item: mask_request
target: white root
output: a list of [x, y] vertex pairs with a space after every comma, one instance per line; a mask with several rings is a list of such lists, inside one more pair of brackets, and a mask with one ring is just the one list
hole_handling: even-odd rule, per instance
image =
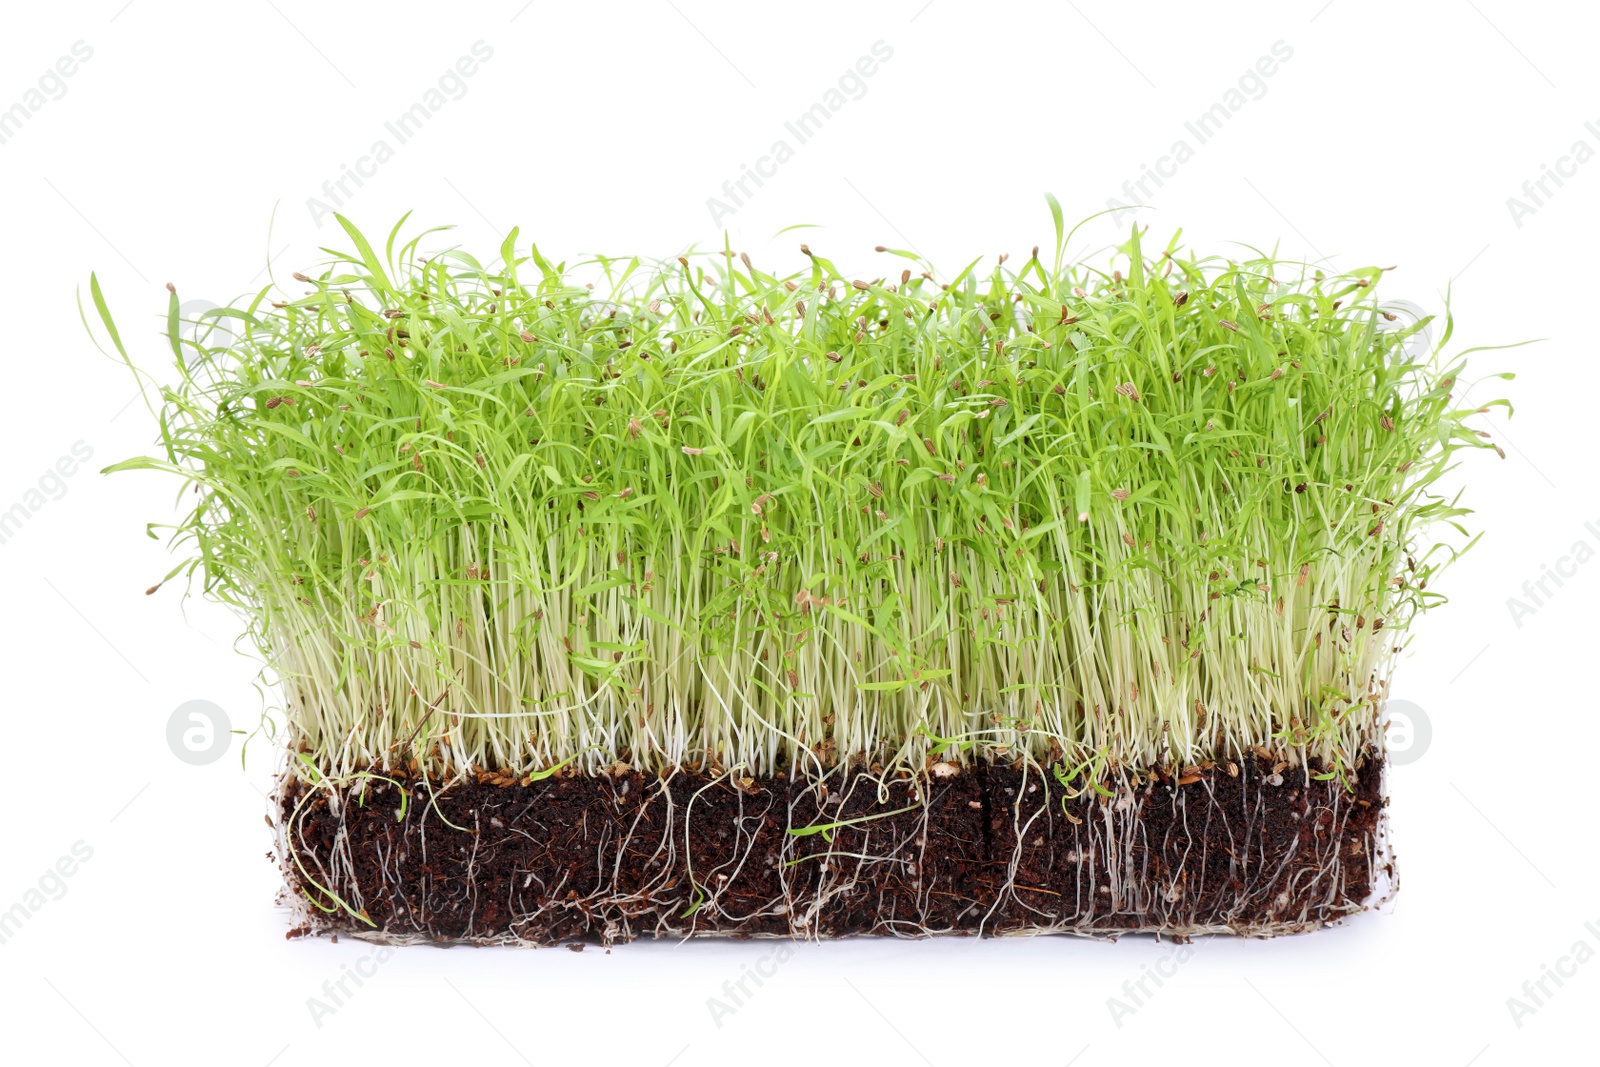
[[[1276, 787], [1265, 773], [1249, 776], [1245, 788], [1225, 803], [1210, 780], [1175, 790], [1145, 786], [1073, 804], [1082, 818], [1071, 820], [1038, 768], [1010, 779], [993, 774], [983, 808], [997, 808], [1011, 844], [993, 843], [1004, 854], [966, 859], [1000, 873], [985, 897], [954, 911], [940, 900], [952, 887], [936, 884], [945, 782], [932, 776], [915, 782], [911, 807], [890, 807], [889, 781], [840, 769], [795, 781], [784, 804], [776, 791], [737, 789], [727, 773], [700, 781], [680, 810], [670, 779], [650, 779], [630, 819], [589, 837], [598, 875], [585, 883], [569, 869], [549, 879], [536, 870], [519, 871], [495, 906], [499, 921], [484, 923], [479, 877], [496, 845], [517, 836], [541, 843], [515, 821], [487, 831], [473, 810], [471, 833], [448, 830], [437, 804], [452, 788], [410, 785], [411, 818], [387, 838], [364, 835], [369, 852], [358, 854], [351, 832], [352, 809], [387, 812], [394, 790], [362, 783], [281, 781], [280, 795], [295, 798], [275, 823], [280, 864], [290, 887], [283, 896], [304, 932], [336, 932], [387, 943], [444, 942], [536, 945], [593, 936], [608, 944], [642, 937], [749, 936], [812, 940], [861, 932], [911, 938], [957, 932], [1002, 936], [1060, 933], [1099, 937], [1146, 932], [1181, 938], [1214, 933], [1261, 937], [1311, 930], [1390, 900], [1397, 886], [1382, 800], [1369, 833], [1352, 831], [1358, 800], [1337, 786], [1300, 777]], [[1263, 834], [1267, 819], [1288, 811], [1298, 819], [1293, 845], [1274, 854]], [[726, 835], [717, 864], [700, 870], [690, 861], [696, 834]], [[709, 827], [694, 808], [712, 789], [736, 794], [734, 815], [721, 810]], [[776, 865], [775, 891], [752, 902], [745, 876], [755, 864]], [[411, 852], [436, 866], [458, 865], [464, 876], [420, 878], [405, 871]], [[1022, 885], [1021, 872], [1041, 865], [1056, 878], [1053, 885]], [[317, 826], [333, 828], [331, 843], [315, 848], [305, 825], [314, 812]], [[863, 805], [870, 813], [820, 834], [809, 831]], [[1219, 849], [1226, 849], [1226, 885], [1209, 884]], [[777, 848], [759, 838], [770, 817], [781, 827]], [[381, 903], [388, 920], [382, 928], [361, 918]], [[870, 931], [842, 914], [870, 914]], [[1159, 805], [1171, 805], [1171, 819], [1157, 818]]]

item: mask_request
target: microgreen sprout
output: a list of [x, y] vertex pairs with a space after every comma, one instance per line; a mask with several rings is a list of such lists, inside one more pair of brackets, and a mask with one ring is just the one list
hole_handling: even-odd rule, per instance
[[[1435, 490], [1460, 449], [1494, 448], [1471, 424], [1447, 315], [1435, 350], [1411, 355], [1405, 342], [1427, 323], [1395, 324], [1376, 298], [1385, 269], [1323, 270], [1270, 256], [1192, 259], [1174, 238], [1155, 251], [1136, 230], [1103, 268], [1065, 264], [1058, 208], [1054, 259], [968, 266], [945, 280], [914, 254], [888, 250], [880, 277], [853, 278], [804, 245], [798, 271], [767, 270], [728, 250], [652, 263], [632, 257], [557, 264], [511, 232], [493, 263], [392, 230], [380, 250], [342, 218], [352, 248], [286, 295], [271, 290], [182, 324], [174, 292], [167, 327], [175, 365], [155, 397], [162, 453], [109, 468], [167, 470], [196, 490], [172, 534], [202, 592], [241, 609], [286, 703], [287, 743], [310, 771], [340, 780], [374, 768], [493, 769], [528, 778], [625, 762], [651, 769], [745, 767], [760, 775], [858, 763], [920, 772], [937, 759], [1000, 757], [1056, 766], [1062, 781], [1268, 752], [1339, 768], [1375, 745], [1390, 663], [1417, 614], [1441, 599], [1429, 584], [1465, 542], [1462, 506]], [[92, 295], [116, 350], [126, 355], [97, 282]], [[208, 346], [204, 330], [226, 324], [228, 344]]]

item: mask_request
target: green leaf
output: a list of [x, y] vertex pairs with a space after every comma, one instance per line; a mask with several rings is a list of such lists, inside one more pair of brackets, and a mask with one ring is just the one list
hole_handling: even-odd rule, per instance
[[1053, 193], [1046, 192], [1045, 196], [1052, 217], [1055, 235], [1056, 258], [1058, 263], [1063, 250], [1064, 236], [1064, 219], [1061, 205]]
[[752, 410], [740, 413], [730, 430], [726, 442], [729, 447], [736, 445], [757, 418], [758, 413]]
[[818, 834], [829, 834], [841, 828], [865, 823], [919, 809], [922, 805], [914, 804], [890, 811], [827, 823], [787, 829], [787, 834], [796, 837], [803, 837]]
[[183, 473], [171, 463], [150, 457], [134, 457], [106, 467], [101, 470], [100, 474], [110, 474], [135, 470], [158, 470], [170, 473]]
[[336, 212], [334, 216], [355, 245], [378, 288], [385, 292], [392, 291], [393, 287], [390, 282], [382, 264], [364, 235], [344, 216]]

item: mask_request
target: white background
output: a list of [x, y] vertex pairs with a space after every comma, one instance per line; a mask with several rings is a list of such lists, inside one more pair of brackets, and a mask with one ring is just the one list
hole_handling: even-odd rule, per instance
[[[1599, 550], [1593, 269], [1600, 161], [1586, 163], [1519, 220], [1506, 203], [1581, 140], [1600, 150], [1594, 15], [1573, 4], [1290, 2], [1252, 4], [752, 3], [651, 0], [635, 4], [200, 2], [102, 1], [10, 7], [0, 45], [0, 110], [19, 102], [79, 40], [94, 53], [1, 147], [0, 512], [21, 501], [78, 441], [94, 452], [1, 547], [4, 750], [0, 911], [20, 902], [78, 841], [93, 853], [0, 949], [0, 1044], [9, 1063], [266, 1065], [311, 1062], [925, 1063], [1147, 1063], [1513, 1064], [1591, 1060], [1600, 960], [1585, 963], [1518, 1025], [1506, 1001], [1581, 942], [1600, 952], [1593, 781], [1597, 561], [1582, 564], [1535, 607], [1521, 588], [1582, 543]], [[1475, 357], [1476, 371], [1516, 370], [1472, 395], [1513, 397], [1517, 415], [1488, 421], [1509, 458], [1473, 452], [1461, 473], [1483, 540], [1441, 584], [1453, 602], [1422, 620], [1393, 692], [1427, 709], [1432, 747], [1392, 776], [1403, 887], [1395, 906], [1326, 932], [1265, 942], [1205, 940], [1134, 1013], [1115, 1020], [1107, 1001], [1174, 949], [1147, 939], [831, 943], [799, 946], [757, 994], [718, 1026], [706, 1003], [774, 944], [636, 944], [609, 952], [404, 949], [317, 1025], [306, 1002], [375, 949], [359, 942], [286, 941], [263, 815], [269, 753], [193, 768], [167, 750], [167, 716], [186, 699], [213, 699], [247, 727], [264, 706], [234, 618], [173, 586], [145, 597], [173, 560], [143, 525], [170, 517], [174, 485], [154, 474], [98, 475], [101, 466], [154, 449], [155, 429], [126, 369], [97, 352], [78, 321], [77, 293], [96, 270], [138, 362], [163, 367], [164, 284], [215, 303], [305, 268], [341, 236], [306, 207], [336, 178], [480, 39], [494, 55], [342, 208], [371, 233], [409, 210], [490, 258], [513, 223], [554, 259], [595, 251], [667, 255], [722, 239], [706, 205], [880, 39], [893, 58], [726, 223], [734, 246], [768, 269], [797, 267], [799, 240], [866, 274], [875, 243], [914, 247], [946, 267], [1051, 241], [1046, 189], [1076, 218], [1092, 214], [1183, 137], [1196, 149], [1141, 216], [1162, 240], [1178, 225], [1198, 251], [1240, 240], [1349, 266], [1395, 265], [1390, 293], [1438, 311], [1451, 285], [1459, 347], [1545, 338], [1539, 345]], [[1204, 146], [1184, 130], [1280, 40], [1294, 53]], [[1104, 218], [1079, 237], [1091, 252], [1118, 237]], [[770, 236], [794, 222], [827, 228]], [[1514, 619], [1509, 597], [1536, 608]]]

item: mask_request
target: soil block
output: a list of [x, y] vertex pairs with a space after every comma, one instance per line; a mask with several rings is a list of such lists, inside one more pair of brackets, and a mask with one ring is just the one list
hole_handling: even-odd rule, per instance
[[1379, 902], [1396, 883], [1388, 842], [1383, 760], [1369, 756], [1347, 783], [1314, 780], [1319, 767], [1289, 768], [1254, 759], [1185, 770], [1112, 793], [1074, 794], [1048, 773], [986, 762], [911, 782], [844, 767], [820, 779], [746, 778], [682, 771], [662, 777], [620, 766], [594, 775], [558, 775], [532, 782], [494, 773], [446, 783], [412, 776], [362, 777], [340, 785], [285, 778], [278, 791], [278, 859], [300, 920], [289, 936], [332, 932], [385, 941], [547, 944], [709, 935], [813, 939], [860, 935], [887, 936], [1158, 933], [1181, 938], [1212, 933], [1266, 936], [1315, 929]]

